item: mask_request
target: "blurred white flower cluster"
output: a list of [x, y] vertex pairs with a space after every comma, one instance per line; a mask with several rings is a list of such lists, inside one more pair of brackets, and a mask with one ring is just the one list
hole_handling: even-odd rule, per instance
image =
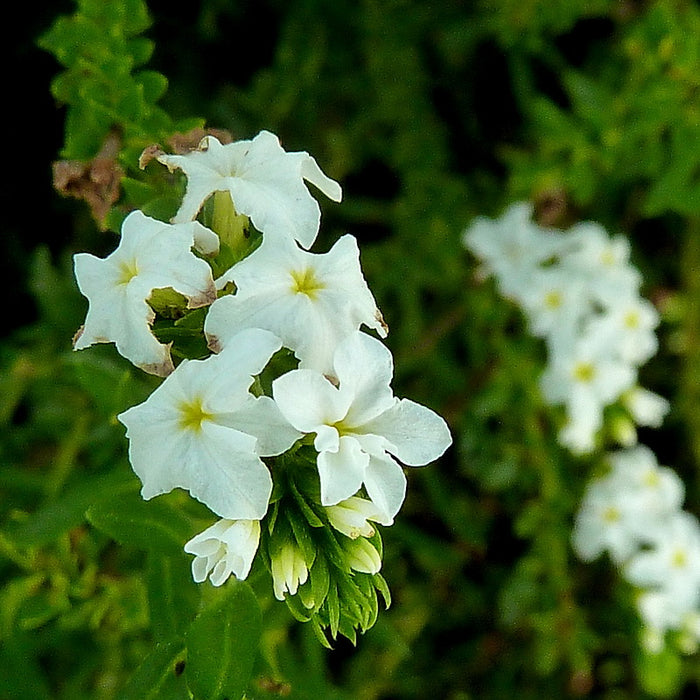
[[[532, 334], [545, 340], [548, 361], [539, 382], [543, 398], [548, 404], [564, 406], [565, 418], [558, 437], [561, 444], [575, 454], [589, 454], [607, 449], [600, 429], [607, 428], [606, 435], [625, 447], [604, 456], [607, 472], [588, 484], [573, 530], [573, 547], [581, 559], [590, 561], [606, 552], [638, 592], [637, 603], [645, 627], [644, 642], [651, 651], [663, 648], [667, 631], [674, 630], [681, 649], [692, 653], [700, 641], [700, 525], [696, 517], [682, 509], [685, 487], [673, 470], [659, 466], [652, 450], [637, 443], [636, 426], [659, 427], [670, 407], [666, 399], [638, 385], [638, 368], [656, 353], [659, 316], [652, 304], [640, 296], [641, 274], [631, 263], [629, 242], [622, 236], [610, 237], [602, 226], [592, 222], [579, 223], [564, 231], [544, 228], [534, 222], [531, 203], [512, 204], [499, 220], [477, 217], [464, 234], [463, 243], [480, 260], [482, 277], [494, 276], [499, 292], [522, 307]], [[605, 408], [614, 406], [623, 412], [606, 424]]]
[[649, 448], [639, 445], [629, 449], [617, 451], [607, 455], [608, 472], [590, 482], [586, 489], [573, 531], [573, 547], [583, 561], [591, 561], [606, 552], [626, 579], [638, 589], [637, 606], [645, 626], [644, 643], [651, 651], [663, 648], [666, 634], [670, 629], [678, 632], [677, 641], [683, 651], [693, 653], [700, 643], [700, 524], [694, 515], [683, 510], [684, 485], [673, 469], [659, 466], [655, 455]]
[[638, 368], [657, 352], [655, 330], [660, 318], [653, 305], [640, 295], [641, 276], [629, 259], [630, 252], [628, 240], [622, 236], [610, 237], [602, 226], [592, 222], [579, 223], [565, 232], [540, 227], [532, 218], [533, 208], [530, 203], [518, 203], [511, 206], [499, 220], [478, 217], [464, 233], [463, 244], [481, 260], [483, 275], [493, 275], [500, 293], [516, 302], [524, 310], [531, 333], [544, 339], [547, 349], [547, 366], [539, 381], [543, 396], [549, 404], [564, 406], [565, 419], [559, 434], [559, 441], [573, 452], [583, 454], [592, 452], [597, 446], [596, 439], [604, 423], [604, 409], [614, 403], [624, 407], [628, 420], [615, 425], [618, 440], [627, 446], [637, 443], [635, 425], [658, 427], [670, 407], [665, 399], [637, 384]]
[[[430, 409], [392, 394], [393, 356], [379, 339], [360, 330], [363, 325], [384, 338], [388, 331], [362, 273], [356, 239], [346, 234], [326, 253], [309, 253], [319, 231], [320, 209], [305, 183], [311, 183], [332, 200], [341, 201], [341, 189], [306, 152], [286, 153], [275, 135], [264, 131], [253, 139], [224, 144], [208, 135], [197, 149], [177, 156], [150, 149], [149, 153], [178, 177], [186, 176], [186, 190], [180, 207], [170, 224], [134, 211], [125, 218], [118, 248], [103, 260], [86, 253], [75, 255], [76, 282], [90, 303], [86, 319], [74, 342], [76, 350], [107, 341], [138, 368], [165, 378], [146, 401], [117, 416], [127, 429], [130, 459], [146, 500], [181, 487], [222, 518], [184, 545], [193, 559], [193, 579], [221, 585], [232, 575], [245, 579], [260, 548], [272, 576], [274, 594], [280, 599], [300, 593], [304, 610], [322, 614], [320, 624], [342, 632], [346, 612], [350, 626], [365, 629], [377, 612], [355, 604], [377, 593], [356, 581], [358, 572], [375, 577], [381, 566], [381, 539], [370, 522], [390, 525], [405, 499], [406, 481], [402, 465], [421, 466], [438, 458], [452, 442], [446, 422]], [[199, 332], [201, 346], [178, 346], [178, 339]]]

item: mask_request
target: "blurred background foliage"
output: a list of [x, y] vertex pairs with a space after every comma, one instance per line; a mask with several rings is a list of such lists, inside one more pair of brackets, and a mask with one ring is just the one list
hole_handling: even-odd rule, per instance
[[[640, 438], [687, 481], [686, 509], [699, 513], [700, 395], [700, 9], [690, 0], [465, 0], [446, 3], [427, 0], [208, 0], [178, 5], [163, 0], [83, 1], [30, 4], [24, 7], [8, 52], [7, 157], [1, 263], [6, 281], [0, 381], [0, 699], [146, 697], [127, 684], [139, 662], [177, 622], [161, 609], [163, 581], [177, 589], [177, 609], [191, 612], [196, 595], [186, 555], [172, 548], [172, 539], [190, 537], [201, 515], [176, 494], [160, 500], [163, 515], [187, 512], [153, 548], [143, 534], [120, 544], [110, 537], [110, 501], [136, 509], [138, 485], [126, 461], [126, 442], [115, 413], [144, 399], [155, 385], [105, 345], [74, 354], [69, 343], [87, 309], [73, 281], [70, 256], [79, 250], [105, 255], [115, 247], [117, 223], [131, 205], [157, 213], [172, 207], [158, 178], [137, 168], [141, 149], [198, 125], [229, 130], [234, 138], [250, 138], [264, 127], [278, 134], [287, 150], [308, 150], [345, 189], [342, 205], [325, 204], [317, 251], [324, 251], [345, 231], [359, 238], [365, 275], [391, 329], [387, 343], [396, 356], [395, 390], [444, 414], [453, 429], [456, 444], [438, 464], [409, 472], [409, 497], [394, 527], [384, 529], [385, 574], [395, 601], [355, 646], [339, 641], [330, 653], [270, 595], [263, 597], [263, 649], [249, 697], [375, 700], [590, 697], [594, 698], [699, 697], [700, 666], [697, 655], [645, 654], [631, 592], [606, 560], [586, 566], [575, 559], [569, 543], [572, 519], [593, 464], [570, 456], [555, 443], [557, 416], [540, 402], [536, 380], [544, 362], [543, 346], [528, 336], [518, 311], [475, 275], [475, 265], [460, 245], [461, 231], [476, 214], [496, 215], [512, 200], [533, 199], [541, 222], [561, 226], [591, 218], [631, 238], [634, 261], [645, 275], [645, 292], [663, 314], [662, 351], [643, 369], [642, 384], [673, 401], [664, 429], [642, 432]], [[62, 198], [52, 188], [51, 161], [73, 160], [70, 192], [85, 199]], [[174, 676], [161, 697], [186, 697]]]

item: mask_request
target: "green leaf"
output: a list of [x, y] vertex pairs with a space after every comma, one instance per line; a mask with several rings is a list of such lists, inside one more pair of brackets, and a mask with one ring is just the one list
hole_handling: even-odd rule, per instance
[[173, 639], [158, 644], [152, 653], [146, 657], [119, 694], [120, 700], [189, 700], [190, 697], [183, 672], [186, 664], [184, 644], [181, 639]]
[[141, 549], [175, 555], [181, 553], [183, 546], [193, 535], [192, 527], [189, 519], [162, 499], [157, 501], [146, 502], [136, 492], [124, 493], [120, 497], [103, 501], [89, 508], [87, 512], [88, 519], [93, 526], [107, 534], [119, 543]]
[[91, 506], [104, 500], [136, 493], [139, 484], [130, 472], [120, 470], [103, 475], [85, 477], [62, 495], [60, 499], [38, 510], [19, 526], [8, 528], [8, 537], [18, 546], [42, 546], [57, 539], [63, 533], [84, 523], [86, 510]]
[[155, 552], [149, 552], [146, 575], [151, 622], [155, 638], [162, 639], [183, 635], [195, 617], [200, 600], [200, 588], [193, 582], [190, 566], [190, 560], [182, 551], [177, 555], [170, 556]]
[[186, 636], [188, 658], [186, 669], [188, 684], [196, 700], [240, 700], [249, 684], [258, 652], [258, 646], [262, 628], [262, 619], [258, 601], [249, 585], [243, 582], [230, 580], [221, 593], [193, 622]]
[[655, 697], [664, 698], [675, 698], [679, 696], [683, 683], [682, 660], [678, 654], [667, 647], [658, 654], [644, 654], [639, 657], [637, 665], [640, 683], [646, 692]]

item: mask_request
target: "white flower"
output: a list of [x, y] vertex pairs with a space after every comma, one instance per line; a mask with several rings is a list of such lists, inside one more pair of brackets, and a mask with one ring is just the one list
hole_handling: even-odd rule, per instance
[[639, 297], [621, 297], [615, 302], [611, 302], [605, 311], [590, 322], [586, 332], [599, 336], [601, 345], [605, 345], [624, 362], [639, 366], [648, 360], [657, 352], [658, 342], [654, 331], [659, 322], [659, 316], [654, 306], [648, 301]]
[[402, 469], [393, 457], [410, 466], [424, 465], [438, 458], [451, 443], [450, 432], [444, 420], [429, 409], [406, 399], [396, 399], [390, 387], [393, 371], [392, 353], [379, 341], [358, 331], [349, 336], [338, 346], [334, 358], [334, 374], [338, 381], [338, 387], [319, 372], [306, 369], [293, 370], [273, 381], [273, 395], [282, 413], [293, 426], [303, 433], [314, 433], [321, 490], [321, 501], [324, 506], [335, 505], [355, 494], [363, 484], [369, 497], [381, 513], [384, 521], [390, 522], [401, 506], [405, 495], [406, 479]]
[[75, 339], [74, 349], [82, 349], [95, 343], [114, 342], [120, 354], [145, 371], [162, 376], [169, 374], [173, 368], [169, 346], [160, 343], [150, 330], [155, 314], [147, 301], [154, 289], [172, 288], [187, 297], [189, 309], [208, 305], [217, 297], [209, 265], [191, 252], [194, 247], [205, 254], [218, 250], [218, 237], [197, 222], [172, 225], [148, 217], [139, 211], [133, 211], [123, 222], [120, 245], [104, 260], [87, 253], [75, 254], [74, 259], [75, 275], [80, 290], [90, 301], [84, 326]]
[[606, 551], [614, 562], [619, 564], [631, 556], [639, 545], [638, 528], [638, 521], [645, 516], [638, 508], [634, 499], [628, 497], [628, 493], [620, 488], [620, 484], [611, 479], [596, 479], [588, 485], [579, 511], [576, 517], [572, 535], [572, 545], [578, 556], [585, 561], [591, 561]]
[[296, 594], [299, 586], [304, 584], [308, 578], [308, 567], [300, 550], [293, 543], [285, 543], [278, 554], [271, 556], [271, 570], [273, 581], [273, 589], [276, 598], [281, 601], [285, 599], [285, 593], [292, 595]]
[[499, 219], [494, 220], [478, 216], [465, 231], [462, 238], [464, 245], [479, 257], [484, 264], [488, 273], [496, 276], [499, 289], [504, 296], [520, 299], [524, 291], [528, 289], [530, 276], [537, 266], [561, 252], [564, 241], [559, 234], [542, 229], [532, 220], [533, 204], [526, 202], [519, 202], [510, 206]]
[[171, 170], [180, 168], [188, 177], [186, 195], [173, 221], [182, 222], [194, 219], [207, 198], [216, 191], [228, 191], [238, 213], [248, 216], [259, 231], [276, 236], [291, 236], [307, 249], [316, 239], [320, 221], [320, 209], [304, 184], [305, 180], [313, 184], [333, 201], [340, 201], [342, 197], [340, 185], [325, 175], [311, 156], [305, 152], [285, 152], [275, 135], [263, 130], [253, 140], [245, 140], [223, 145], [213, 136], [204, 137], [200, 149], [184, 155], [159, 155], [157, 159]]
[[639, 425], [657, 428], [661, 426], [666, 415], [670, 409], [670, 403], [663, 397], [653, 392], [638, 386], [636, 386], [623, 394], [621, 398], [623, 404], [630, 413], [634, 421]]
[[558, 266], [552, 266], [541, 269], [536, 268], [530, 276], [529, 285], [522, 292], [522, 303], [527, 314], [530, 329], [533, 335], [546, 338], [553, 351], [561, 347], [571, 343], [571, 339], [580, 334], [583, 321], [591, 315], [592, 309], [590, 294], [582, 278], [576, 276]]
[[[335, 529], [352, 539], [360, 537], [372, 537], [375, 531], [369, 521], [382, 522], [382, 515], [372, 501], [353, 496], [335, 505], [328, 506], [326, 510], [331, 524]], [[383, 523], [388, 525], [392, 523]]]
[[382, 563], [380, 555], [376, 548], [366, 539], [361, 538], [344, 543], [344, 552], [346, 562], [350, 568], [361, 573], [365, 573], [374, 575], [380, 572]]
[[550, 362], [539, 381], [545, 399], [549, 404], [566, 404], [567, 423], [560, 434], [560, 441], [575, 451], [585, 453], [593, 449], [595, 435], [602, 425], [604, 407], [615, 401], [622, 393], [633, 385], [636, 379], [636, 372], [630, 365], [611, 355], [608, 348], [598, 342], [598, 337], [580, 336], [568, 350], [559, 350], [551, 355]]
[[294, 351], [302, 367], [331, 372], [333, 352], [340, 340], [360, 327], [362, 323], [374, 329], [382, 336], [386, 336], [386, 326], [362, 274], [357, 243], [354, 237], [347, 235], [340, 238], [327, 254], [315, 254], [302, 250], [290, 239], [264, 239], [259, 249], [233, 267], [216, 282], [220, 288], [230, 281], [236, 283], [236, 294], [221, 297], [211, 306], [204, 326], [211, 347], [217, 350], [226, 346], [232, 335], [242, 328], [259, 327], [273, 332], [281, 338], [284, 345]]
[[594, 298], [605, 306], [614, 305], [622, 298], [630, 298], [636, 296], [641, 282], [641, 274], [630, 263], [630, 245], [628, 239], [619, 235], [611, 238], [605, 228], [596, 222], [581, 222], [571, 227], [567, 233], [570, 244], [570, 250], [561, 260], [561, 265], [577, 275], [584, 275], [589, 279], [588, 286]]
[[637, 599], [637, 606], [641, 617], [644, 623], [650, 630], [654, 630], [663, 637], [667, 630], [680, 628], [693, 609], [688, 607], [687, 602], [670, 596], [667, 592], [656, 590], [648, 590], [641, 593]]
[[222, 519], [188, 541], [184, 547], [185, 552], [196, 556], [191, 565], [194, 582], [201, 583], [209, 577], [213, 586], [221, 586], [232, 573], [240, 580], [244, 580], [248, 575], [259, 544], [260, 532], [260, 520], [232, 520]]
[[184, 360], [145, 402], [122, 413], [117, 417], [127, 428], [130, 461], [143, 486], [141, 494], [146, 500], [177, 487], [186, 489], [220, 517], [232, 520], [254, 520], [262, 518], [266, 512], [272, 487], [271, 477], [260, 457], [281, 454], [293, 444], [299, 434], [286, 423], [270, 397], [253, 397], [248, 391], [254, 376], [261, 372], [271, 357], [281, 346], [280, 340], [267, 331], [251, 329], [242, 332], [226, 351], [203, 360]]
[[673, 600], [675, 605], [684, 606], [689, 610], [697, 606], [700, 601], [700, 528], [696, 517], [684, 511], [679, 511], [670, 517], [663, 528], [656, 531], [652, 549], [638, 552], [628, 563], [625, 570], [626, 577], [635, 585], [645, 588], [653, 588], [666, 593]]
[[659, 467], [654, 453], [647, 447], [641, 445], [630, 449], [618, 451], [609, 455], [610, 473], [591, 482], [587, 488], [576, 520], [573, 536], [574, 548], [582, 559], [590, 561], [606, 550], [618, 565], [634, 554], [642, 544], [653, 542], [660, 532], [664, 531], [669, 518], [673, 517], [681, 505], [684, 493], [683, 483], [673, 471], [664, 467]]
[[634, 500], [636, 509], [642, 514], [637, 520], [637, 532], [643, 541], [653, 541], [656, 533], [660, 529], [670, 516], [681, 508], [685, 491], [683, 482], [674, 471], [666, 467], [659, 466], [655, 454], [647, 446], [639, 445], [632, 448], [611, 453], [608, 458], [613, 470], [609, 478], [615, 483], [617, 488], [625, 492], [625, 497]]

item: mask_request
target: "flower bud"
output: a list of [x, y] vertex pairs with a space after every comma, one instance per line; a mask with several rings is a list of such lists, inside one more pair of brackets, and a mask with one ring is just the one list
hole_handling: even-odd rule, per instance
[[352, 570], [373, 575], [380, 571], [382, 563], [379, 553], [375, 547], [366, 538], [361, 538], [348, 542], [345, 547], [345, 552], [346, 562]]
[[191, 565], [194, 582], [201, 583], [209, 577], [213, 586], [221, 586], [232, 573], [241, 581], [248, 576], [259, 543], [260, 533], [260, 522], [256, 520], [232, 520], [222, 519], [186, 543], [184, 547], [185, 552], [196, 555]]
[[285, 599], [285, 593], [292, 595], [296, 594], [299, 586], [305, 583], [308, 577], [308, 567], [299, 548], [290, 542], [284, 544], [277, 555], [271, 557], [271, 571], [273, 579], [273, 587], [276, 598], [281, 601]]
[[354, 496], [326, 509], [331, 525], [341, 533], [354, 540], [360, 537], [372, 537], [375, 531], [369, 521], [379, 522], [382, 517], [378, 510], [371, 501]]

